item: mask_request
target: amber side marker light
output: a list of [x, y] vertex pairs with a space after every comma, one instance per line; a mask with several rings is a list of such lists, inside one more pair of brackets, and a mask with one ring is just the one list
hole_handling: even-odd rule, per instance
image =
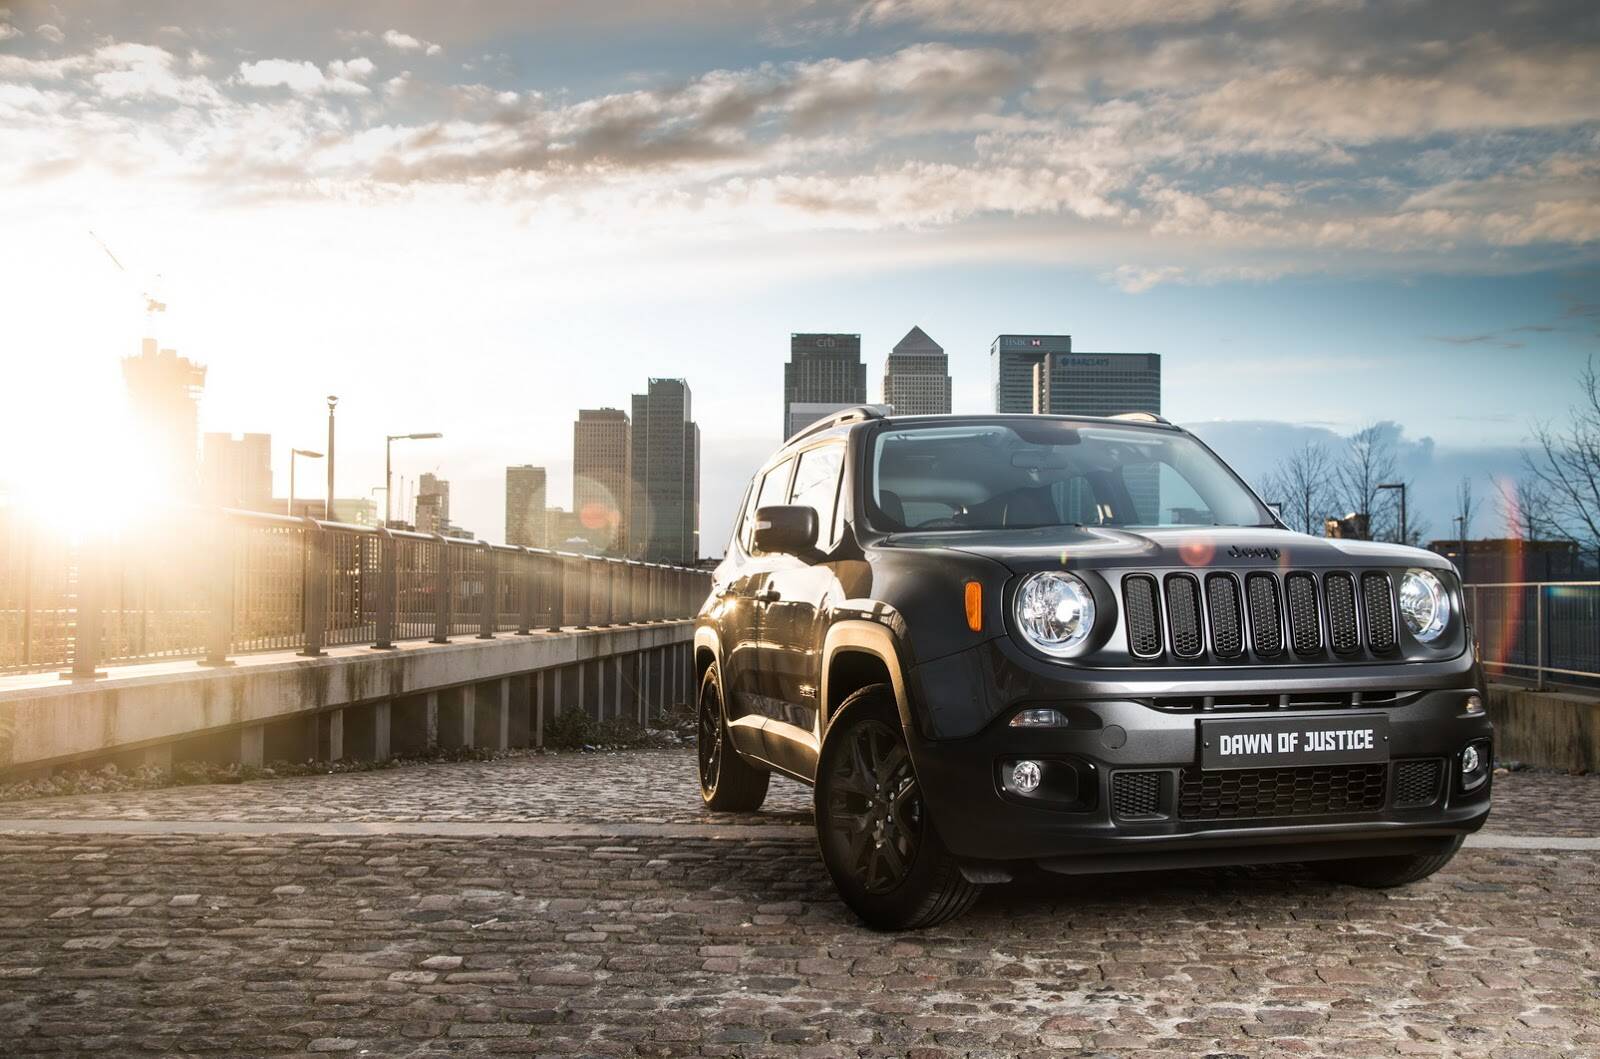
[[964, 599], [966, 620], [970, 630], [981, 633], [983, 627], [982, 608], [982, 588], [981, 583], [974, 581], [967, 581], [964, 588]]

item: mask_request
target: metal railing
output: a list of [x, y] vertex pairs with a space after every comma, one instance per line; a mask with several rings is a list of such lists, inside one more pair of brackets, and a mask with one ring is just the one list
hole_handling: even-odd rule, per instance
[[1463, 585], [1470, 619], [1484, 665], [1492, 676], [1526, 680], [1541, 688], [1550, 683], [1589, 687], [1600, 687], [1600, 581], [1575, 581], [1567, 582], [1518, 582]]
[[231, 655], [283, 649], [316, 656], [332, 645], [392, 646], [396, 641], [516, 633], [683, 619], [694, 615], [710, 589], [708, 571], [234, 510], [187, 512], [182, 519], [128, 531], [115, 540], [70, 544], [0, 512], [0, 674], [68, 669], [76, 676], [90, 676], [102, 665], [185, 658], [224, 665]]

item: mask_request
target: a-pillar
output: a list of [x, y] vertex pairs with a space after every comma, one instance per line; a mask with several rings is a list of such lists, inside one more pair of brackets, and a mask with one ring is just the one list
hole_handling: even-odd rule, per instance
[[501, 678], [476, 685], [473, 729], [474, 735], [471, 745], [496, 750], [504, 750], [509, 744], [509, 679]]
[[438, 745], [443, 748], [453, 749], [473, 746], [476, 733], [476, 689], [472, 684], [439, 691], [438, 700]]

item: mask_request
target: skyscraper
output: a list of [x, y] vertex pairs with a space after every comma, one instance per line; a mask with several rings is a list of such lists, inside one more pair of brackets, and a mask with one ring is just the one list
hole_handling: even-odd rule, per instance
[[226, 433], [206, 433], [203, 437], [202, 475], [202, 494], [206, 503], [217, 506], [259, 511], [282, 510], [272, 502], [271, 434], [251, 433], [236, 436]]
[[646, 393], [633, 395], [631, 449], [633, 487], [630, 498], [628, 539], [633, 556], [654, 562], [693, 563], [698, 559], [699, 477], [699, 431], [691, 416], [691, 391], [683, 379], [649, 379]]
[[1159, 414], [1161, 407], [1161, 357], [1157, 354], [1101, 353], [1053, 353], [1035, 369], [1034, 410], [1059, 415], [1109, 416], [1127, 412], [1147, 412]]
[[429, 472], [423, 472], [420, 477], [415, 502], [415, 527], [418, 532], [446, 534], [450, 525], [449, 482]]
[[546, 468], [532, 465], [507, 466], [505, 474], [505, 543], [517, 546], [544, 548], [548, 546], [546, 507]]
[[1035, 369], [1051, 353], [1071, 353], [1071, 337], [1067, 335], [1027, 335], [1003, 334], [996, 337], [990, 350], [994, 411], [1002, 413], [1029, 413], [1034, 411]]
[[785, 383], [783, 424], [785, 440], [790, 434], [791, 406], [797, 403], [829, 404], [841, 407], [866, 403], [866, 366], [860, 359], [861, 343], [859, 334], [827, 333], [791, 333], [790, 361], [785, 365]]
[[122, 371], [137, 429], [149, 449], [149, 467], [157, 479], [156, 488], [169, 497], [192, 499], [200, 486], [199, 465], [198, 400], [205, 382], [206, 368], [176, 354], [172, 349], [158, 349], [155, 338], [144, 338], [140, 354], [122, 359]]
[[883, 385], [883, 402], [893, 407], [897, 415], [947, 414], [951, 412], [951, 381], [948, 371], [948, 358], [943, 348], [935, 342], [918, 326], [914, 326], [893, 349], [886, 361]]
[[628, 541], [632, 448], [629, 415], [619, 408], [581, 409], [574, 426], [573, 467], [573, 511], [585, 535], [600, 553], [627, 555]]

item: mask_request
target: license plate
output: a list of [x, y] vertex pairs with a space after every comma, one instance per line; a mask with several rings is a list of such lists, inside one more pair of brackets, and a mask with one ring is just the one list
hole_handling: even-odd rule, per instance
[[1225, 769], [1384, 762], [1388, 760], [1388, 716], [1381, 714], [1360, 714], [1336, 717], [1200, 720], [1202, 769]]

